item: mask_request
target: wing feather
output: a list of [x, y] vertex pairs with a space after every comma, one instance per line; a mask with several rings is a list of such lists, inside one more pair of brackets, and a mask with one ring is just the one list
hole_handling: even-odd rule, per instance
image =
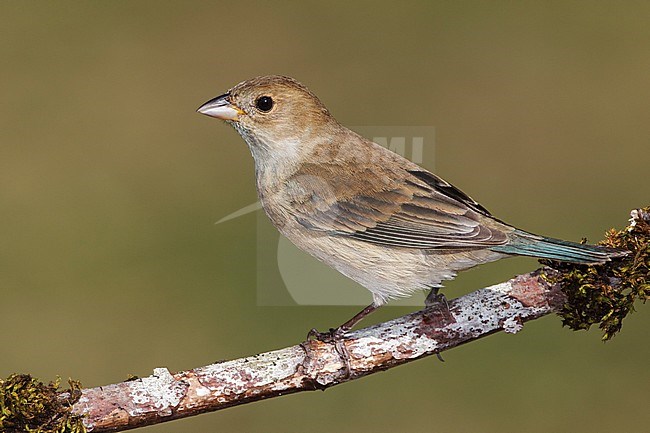
[[421, 249], [442, 249], [465, 250], [485, 248], [506, 244], [508, 227], [494, 220], [486, 209], [461, 191], [429, 172], [417, 170], [394, 172], [388, 178], [370, 170], [357, 169], [346, 176], [334, 175], [341, 172], [341, 168], [322, 164], [305, 164], [300, 171], [292, 176], [287, 184], [289, 209], [292, 215], [302, 226], [311, 230], [322, 231], [339, 236], [347, 236], [360, 240], [390, 247]]

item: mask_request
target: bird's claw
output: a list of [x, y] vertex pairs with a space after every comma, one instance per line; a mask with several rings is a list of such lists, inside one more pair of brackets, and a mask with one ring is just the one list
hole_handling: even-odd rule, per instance
[[433, 288], [427, 296], [425, 300], [425, 307], [429, 308], [437, 306], [438, 307], [444, 307], [445, 310], [449, 311], [449, 304], [445, 295], [439, 292], [439, 288]]
[[317, 329], [313, 328], [307, 333], [307, 340], [315, 340], [330, 344], [333, 343], [336, 351], [339, 355], [344, 366], [344, 378], [350, 378], [351, 374], [350, 356], [344, 343], [343, 338], [344, 334], [348, 331], [343, 327], [339, 327], [337, 328], [332, 328], [327, 332], [319, 332]]
[[320, 332], [315, 328], [313, 328], [308, 332], [307, 337], [308, 340], [317, 340], [326, 343], [331, 343], [341, 339], [345, 333], [347, 331], [343, 329], [339, 328], [330, 328], [328, 332]]

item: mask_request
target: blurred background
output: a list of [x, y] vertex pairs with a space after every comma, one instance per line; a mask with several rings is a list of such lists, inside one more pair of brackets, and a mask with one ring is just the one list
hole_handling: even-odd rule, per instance
[[[256, 201], [252, 157], [233, 128], [195, 113], [196, 107], [242, 80], [269, 73], [292, 75], [310, 87], [344, 125], [428, 125], [436, 127], [435, 171], [465, 191], [502, 219], [527, 230], [560, 238], [600, 240], [605, 229], [624, 226], [630, 209], [650, 204], [647, 175], [650, 158], [650, 5], [646, 3], [564, 2], [195, 2], [191, 1], [41, 2], [1, 2], [0, 139], [0, 377], [23, 371], [45, 380], [72, 377], [91, 387], [122, 381], [130, 374], [145, 376], [159, 366], [176, 371], [296, 344], [311, 327], [326, 329], [344, 322], [359, 309], [355, 306], [259, 306], [257, 300], [258, 212], [216, 225], [217, 220]], [[445, 364], [429, 358], [319, 393], [301, 393], [148, 428], [151, 433], [196, 431], [293, 432], [369, 431], [528, 432], [571, 431], [580, 432], [643, 431], [650, 423], [648, 378], [650, 310], [642, 304], [611, 343], [602, 344], [598, 329], [579, 333], [563, 329], [557, 316], [529, 323], [517, 336], [499, 334], [445, 353]], [[447, 286], [450, 298], [536, 268], [536, 260], [516, 258], [469, 271]], [[366, 324], [406, 314], [414, 307], [388, 307], [374, 314]]]

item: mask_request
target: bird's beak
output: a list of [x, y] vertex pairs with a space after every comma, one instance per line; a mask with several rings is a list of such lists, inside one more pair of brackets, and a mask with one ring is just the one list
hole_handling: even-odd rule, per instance
[[230, 94], [226, 93], [210, 100], [198, 108], [197, 111], [202, 114], [220, 119], [230, 121], [238, 121], [238, 116], [245, 113], [240, 108], [230, 102]]

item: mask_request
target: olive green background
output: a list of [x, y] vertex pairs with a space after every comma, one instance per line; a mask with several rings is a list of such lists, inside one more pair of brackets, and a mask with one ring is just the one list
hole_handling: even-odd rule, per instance
[[[650, 203], [647, 175], [650, 161], [650, 5], [642, 2], [201, 2], [181, 1], [51, 2], [7, 1], [0, 3], [0, 328], [0, 377], [23, 371], [45, 379], [74, 377], [88, 387], [117, 382], [132, 374], [144, 376], [161, 365], [175, 371], [296, 344], [311, 327], [325, 328], [339, 324], [356, 312], [356, 307], [260, 307], [256, 301], [256, 214], [215, 225], [217, 220], [255, 200], [252, 159], [233, 128], [195, 113], [196, 107], [240, 81], [261, 74], [278, 73], [294, 76], [309, 86], [346, 125], [430, 125], [436, 128], [435, 171], [480, 201], [497, 216], [527, 230], [561, 238], [598, 240], [609, 226], [624, 226], [630, 209]], [[642, 304], [613, 342], [602, 344], [598, 330], [576, 333], [562, 328], [556, 316], [529, 323], [519, 335], [499, 334], [445, 353], [445, 364], [429, 358], [326, 391], [282, 397], [148, 428], [149, 432], [330, 432], [334, 431], [559, 432], [645, 431], [649, 428], [648, 307]], [[536, 268], [533, 259], [510, 259], [462, 274], [445, 292], [451, 297]], [[413, 308], [391, 307], [377, 313], [367, 324], [404, 314]]]

